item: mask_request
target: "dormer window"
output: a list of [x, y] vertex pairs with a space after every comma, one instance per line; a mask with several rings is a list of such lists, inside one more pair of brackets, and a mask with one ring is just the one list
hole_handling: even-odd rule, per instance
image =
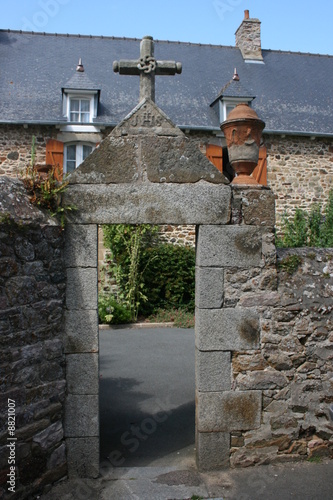
[[71, 125], [67, 125], [78, 130], [79, 132], [79, 127], [83, 128], [85, 125], [85, 131], [94, 131], [89, 129], [87, 124], [92, 124], [97, 116], [100, 94], [100, 90], [88, 77], [85, 72], [81, 59], [80, 59], [74, 75], [65, 85], [62, 90], [63, 98], [63, 115]]
[[250, 105], [250, 101], [247, 101], [243, 98], [238, 98], [240, 99], [234, 98], [221, 98], [220, 103], [220, 117], [221, 123], [226, 120], [229, 113], [239, 104], [243, 102], [245, 102]]
[[92, 123], [97, 114], [98, 97], [97, 92], [93, 91], [77, 91], [68, 89], [64, 89], [63, 98], [64, 98], [63, 107], [63, 112], [69, 122], [74, 123], [80, 123], [85, 124]]
[[252, 92], [249, 92], [241, 83], [235, 67], [234, 72], [232, 79], [221, 89], [218, 95], [215, 99], [211, 104], [211, 106], [215, 111], [219, 117], [220, 124], [221, 123], [226, 120], [228, 115], [237, 105], [241, 103], [245, 103], [249, 105], [255, 97]]

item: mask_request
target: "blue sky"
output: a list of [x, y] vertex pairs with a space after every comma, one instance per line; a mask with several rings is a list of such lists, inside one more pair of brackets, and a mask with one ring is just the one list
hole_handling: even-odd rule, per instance
[[256, 17], [261, 20], [262, 40], [262, 47], [266, 49], [275, 49], [317, 53], [333, 55], [333, 32], [332, 28], [333, 10], [333, 0], [144, 0], [2, 0], [1, 11], [1, 24], [0, 28], [55, 33], [85, 34], [141, 38], [145, 35], [152, 35], [154, 39], [224, 45], [234, 45], [234, 33], [244, 17], [244, 10], [248, 8], [251, 17]]

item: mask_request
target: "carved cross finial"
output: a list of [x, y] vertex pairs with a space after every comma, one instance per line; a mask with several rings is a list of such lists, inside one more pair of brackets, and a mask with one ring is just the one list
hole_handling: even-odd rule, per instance
[[155, 75], [171, 75], [180, 74], [182, 70], [182, 65], [173, 61], [157, 61], [154, 57], [154, 44], [152, 36], [146, 36], [141, 40], [140, 47], [140, 58], [137, 60], [126, 60], [114, 61], [113, 66], [114, 72], [125, 75], [140, 75], [140, 101], [145, 98], [149, 98], [155, 103]]

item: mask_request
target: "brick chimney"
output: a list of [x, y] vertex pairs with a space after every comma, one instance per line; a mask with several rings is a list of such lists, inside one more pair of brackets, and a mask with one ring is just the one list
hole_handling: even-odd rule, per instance
[[236, 37], [236, 45], [241, 51], [243, 57], [245, 61], [254, 61], [258, 62], [263, 60], [261, 48], [261, 38], [260, 27], [261, 21], [260, 23], [259, 19], [249, 17], [249, 10], [244, 10], [244, 18], [241, 24], [235, 33]]

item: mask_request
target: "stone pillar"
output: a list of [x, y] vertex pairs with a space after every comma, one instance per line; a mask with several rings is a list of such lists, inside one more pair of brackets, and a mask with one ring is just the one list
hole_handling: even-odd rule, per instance
[[65, 431], [68, 459], [68, 471], [69, 477], [97, 477], [99, 473], [99, 378], [98, 355], [98, 312], [97, 307], [98, 299], [97, 254], [98, 232], [97, 225], [81, 225], [69, 224], [66, 228], [65, 259], [67, 279], [65, 323], [65, 340], [67, 391], [65, 409]]
[[240, 282], [234, 284], [236, 290], [242, 286], [242, 280], [255, 269], [259, 275], [264, 274], [266, 266], [270, 266], [274, 260], [275, 248], [271, 242], [274, 223], [274, 195], [268, 190], [239, 188], [235, 187], [233, 193], [231, 225], [202, 225], [198, 227], [196, 267], [196, 348], [196, 428], [197, 462], [200, 470], [211, 470], [229, 466], [231, 434], [260, 427], [262, 404], [262, 392], [257, 390], [241, 391], [234, 386], [231, 361], [234, 352], [243, 352], [260, 348], [260, 318], [256, 307], [240, 307], [237, 300], [225, 295], [226, 276], [239, 274]]

